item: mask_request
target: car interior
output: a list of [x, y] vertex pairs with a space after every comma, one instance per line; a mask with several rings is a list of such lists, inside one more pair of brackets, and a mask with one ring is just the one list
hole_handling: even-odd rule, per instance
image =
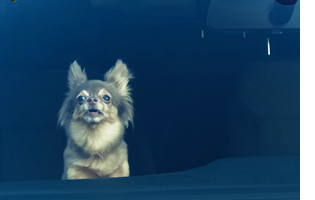
[[[119, 58], [124, 61], [135, 76], [130, 82], [135, 111], [134, 126], [129, 126], [125, 134], [128, 149], [131, 177], [104, 180], [112, 192], [106, 195], [120, 194], [119, 186], [126, 188], [138, 183], [143, 187], [150, 187], [150, 179], [163, 181], [163, 188], [172, 188], [173, 181], [178, 179], [189, 182], [185, 190], [199, 181], [204, 186], [209, 182], [226, 185], [240, 185], [243, 178], [248, 186], [254, 182], [258, 184], [296, 184], [295, 189], [290, 188], [281, 193], [299, 199], [300, 113], [300, 39], [299, 24], [299, 1], [294, 1], [290, 8], [289, 22], [273, 22], [264, 13], [282, 2], [277, 0], [259, 1], [237, 1], [199, 0], [152, 0], [148, 1], [98, 0], [56, 1], [55, 0], [0, 1], [0, 58], [0, 89], [1, 93], [0, 136], [0, 196], [9, 198], [18, 187], [26, 187], [27, 183], [41, 185], [52, 183], [59, 187], [73, 187], [77, 190], [92, 189], [93, 184], [101, 184], [100, 180], [60, 181], [63, 170], [63, 152], [66, 145], [65, 131], [57, 125], [57, 115], [67, 92], [67, 75], [70, 64], [75, 60], [86, 70], [89, 79], [103, 79], [104, 74]], [[266, 17], [266, 22], [255, 22], [255, 6], [261, 7], [257, 15]], [[221, 194], [216, 189], [200, 190], [198, 194]], [[156, 181], [151, 187], [152, 194], [161, 195], [154, 187], [159, 188]], [[239, 24], [228, 20], [238, 20], [236, 16], [242, 17]], [[185, 193], [179, 192], [172, 194], [182, 198]], [[142, 192], [140, 196], [145, 199], [149, 193]], [[1, 194], [1, 188], [11, 188]], [[258, 189], [251, 193], [264, 194]], [[194, 173], [200, 177], [194, 179]], [[265, 15], [258, 15], [261, 10]]]

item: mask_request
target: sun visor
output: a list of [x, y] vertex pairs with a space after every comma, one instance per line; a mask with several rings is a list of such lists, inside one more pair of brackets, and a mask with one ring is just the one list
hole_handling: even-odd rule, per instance
[[214, 31], [280, 31], [278, 32], [287, 31], [299, 31], [300, 27], [300, 0], [211, 0], [208, 12], [207, 24], [210, 29]]

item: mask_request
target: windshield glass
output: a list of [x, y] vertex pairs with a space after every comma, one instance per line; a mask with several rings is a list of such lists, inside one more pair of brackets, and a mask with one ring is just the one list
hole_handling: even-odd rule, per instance
[[[300, 29], [282, 29], [280, 24], [277, 29], [262, 29], [254, 27], [247, 29], [233, 26], [233, 29], [222, 30], [209, 27], [209, 21], [218, 19], [216, 14], [209, 16], [210, 0], [176, 0], [171, 1], [157, 0], [147, 1], [65, 0], [61, 1], [49, 0], [0, 1], [0, 90], [2, 94], [0, 121], [0, 182], [51, 180], [60, 180], [66, 168], [64, 150], [74, 140], [66, 119], [60, 119], [61, 108], [71, 88], [69, 66], [76, 61], [81, 68], [85, 68], [88, 80], [104, 80], [104, 74], [120, 60], [125, 63], [133, 77], [125, 74], [125, 79], [117, 79], [124, 72], [105, 76], [105, 80], [116, 80], [103, 86], [108, 93], [98, 91], [90, 101], [102, 101], [104, 105], [115, 105], [116, 116], [126, 129], [122, 139], [128, 146], [128, 159], [131, 176], [159, 174], [183, 171], [203, 166], [219, 159], [240, 157], [287, 156], [300, 156]], [[73, 101], [87, 101], [92, 95], [87, 86], [83, 86], [74, 94]], [[93, 107], [86, 111], [91, 119], [104, 115], [105, 111]], [[89, 153], [99, 159], [105, 156], [100, 153]], [[132, 110], [129, 104], [134, 107], [133, 126], [131, 122]], [[72, 119], [75, 107], [69, 107]], [[58, 119], [66, 124], [57, 127]], [[79, 149], [85, 145], [75, 141]], [[129, 91], [132, 102], [125, 96]], [[80, 156], [87, 156], [80, 149]]]

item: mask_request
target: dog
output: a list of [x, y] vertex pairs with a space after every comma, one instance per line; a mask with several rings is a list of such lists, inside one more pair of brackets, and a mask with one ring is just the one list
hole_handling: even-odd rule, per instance
[[118, 59], [115, 65], [104, 76], [104, 81], [100, 80], [88, 80], [85, 69], [82, 70], [79, 64], [75, 60], [70, 66], [68, 74], [68, 82], [69, 90], [58, 115], [58, 124], [65, 129], [67, 137], [67, 144], [64, 153], [64, 171], [62, 177], [63, 180], [72, 179], [89, 179], [103, 177], [128, 177], [130, 173], [129, 169], [127, 145], [124, 139], [124, 133], [130, 122], [133, 126], [133, 101], [130, 93], [129, 80], [134, 77], [129, 71], [125, 63]]

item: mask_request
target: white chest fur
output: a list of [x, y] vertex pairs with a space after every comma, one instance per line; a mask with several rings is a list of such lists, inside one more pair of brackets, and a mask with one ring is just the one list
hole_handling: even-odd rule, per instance
[[124, 126], [119, 120], [114, 123], [108, 123], [98, 124], [94, 127], [85, 125], [86, 123], [79, 121], [72, 121], [70, 125], [70, 129], [69, 133], [71, 137], [79, 147], [83, 148], [84, 150], [90, 154], [102, 154], [106, 152], [120, 144], [123, 139], [124, 130]]
[[68, 145], [66, 149], [64, 154], [66, 163], [68, 167], [72, 166], [76, 166], [87, 167], [95, 172], [99, 176], [105, 176], [111, 173], [125, 162], [128, 160], [127, 149], [127, 144], [123, 141], [124, 127], [119, 121], [115, 123], [111, 124], [101, 124], [93, 129], [86, 126], [84, 123], [76, 121], [72, 121], [68, 133], [75, 143], [91, 156], [87, 157], [80, 155], [82, 152], [75, 151], [72, 147]]

